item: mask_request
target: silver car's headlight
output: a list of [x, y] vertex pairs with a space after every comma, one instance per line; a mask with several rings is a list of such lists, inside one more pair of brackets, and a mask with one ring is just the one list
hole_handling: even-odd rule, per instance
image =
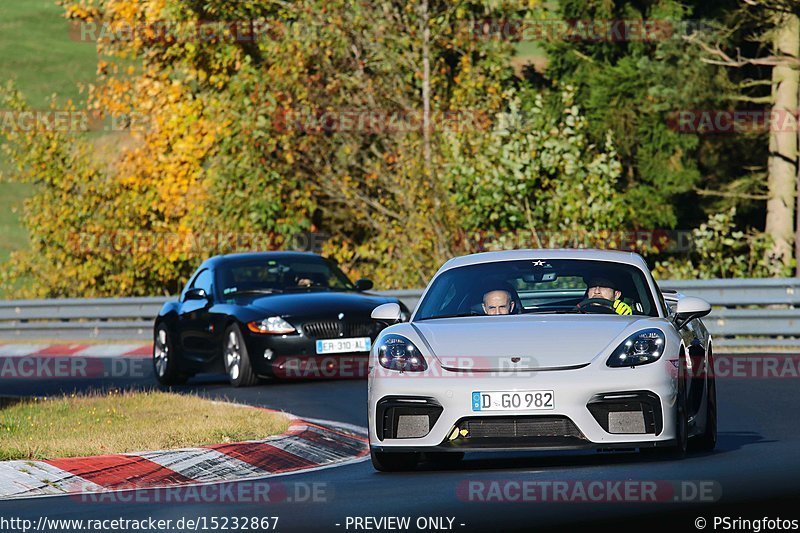
[[663, 355], [666, 343], [665, 335], [660, 329], [650, 328], [637, 332], [629, 337], [612, 353], [607, 362], [607, 366], [612, 367], [629, 367], [651, 363], [659, 359]]
[[403, 372], [418, 372], [425, 371], [428, 367], [426, 361], [417, 347], [408, 339], [402, 336], [394, 334], [390, 334], [381, 338], [378, 343], [377, 350], [377, 355], [380, 365], [388, 369]]

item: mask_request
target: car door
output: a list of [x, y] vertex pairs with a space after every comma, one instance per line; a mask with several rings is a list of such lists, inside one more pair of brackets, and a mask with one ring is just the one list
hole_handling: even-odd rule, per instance
[[[179, 316], [181, 344], [186, 357], [197, 360], [206, 360], [214, 354], [213, 338], [214, 327], [210, 319], [210, 311], [214, 303], [213, 269], [204, 269], [198, 273], [183, 296]], [[194, 289], [202, 289], [206, 294], [206, 299], [189, 299], [185, 295]]]

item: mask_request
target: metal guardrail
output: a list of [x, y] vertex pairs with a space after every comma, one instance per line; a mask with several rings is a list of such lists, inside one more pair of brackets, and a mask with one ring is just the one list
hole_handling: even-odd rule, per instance
[[[658, 284], [665, 289], [674, 289], [684, 294], [705, 298], [715, 309], [704, 321], [719, 345], [760, 347], [781, 346], [800, 346], [800, 278], [748, 279], [680, 280], [662, 281]], [[30, 300], [0, 301], [0, 341], [7, 342], [30, 340], [147, 340], [151, 338], [153, 320], [164, 303], [175, 298], [169, 297], [136, 298]], [[422, 293], [421, 289], [408, 290], [382, 291], [377, 294], [398, 297], [412, 310]]]

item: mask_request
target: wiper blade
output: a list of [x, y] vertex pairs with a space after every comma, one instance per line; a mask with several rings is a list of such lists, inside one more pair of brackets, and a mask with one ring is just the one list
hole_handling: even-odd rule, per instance
[[419, 319], [417, 320], [419, 321], [436, 319], [457, 318], [461, 317], [480, 316], [484, 316], [476, 313], [463, 314], [458, 314], [442, 315], [432, 316]]
[[541, 314], [545, 313], [556, 314], [563, 314], [576, 313], [577, 309], [570, 307], [551, 307], [547, 308], [538, 308], [526, 309], [523, 314]]
[[245, 294], [276, 294], [284, 292], [279, 289], [264, 289], [248, 289], [237, 291], [231, 292], [226, 296]]

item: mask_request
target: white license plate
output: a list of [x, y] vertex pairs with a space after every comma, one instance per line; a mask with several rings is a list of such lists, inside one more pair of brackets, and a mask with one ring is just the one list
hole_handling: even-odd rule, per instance
[[551, 410], [555, 408], [554, 391], [542, 390], [532, 390], [528, 391], [494, 391], [472, 392], [472, 411], [517, 411], [540, 410]]
[[371, 340], [368, 336], [363, 338], [348, 338], [338, 339], [316, 340], [316, 354], [344, 353], [357, 352], [369, 352], [371, 348]]

